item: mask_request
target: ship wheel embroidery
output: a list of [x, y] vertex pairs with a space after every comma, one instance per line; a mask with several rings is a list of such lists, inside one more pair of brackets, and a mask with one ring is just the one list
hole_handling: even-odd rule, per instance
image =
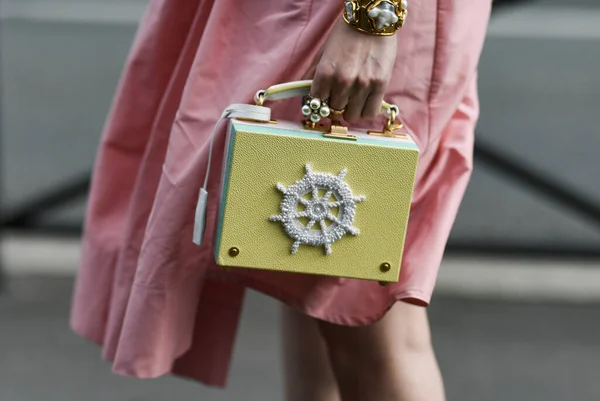
[[[320, 246], [324, 247], [325, 254], [330, 255], [332, 251], [331, 245], [348, 233], [355, 236], [359, 235], [359, 230], [352, 226], [355, 218], [356, 210], [356, 204], [365, 200], [365, 196], [353, 196], [349, 186], [343, 180], [348, 171], [344, 169], [337, 176], [325, 173], [315, 173], [307, 163], [305, 176], [290, 187], [285, 187], [281, 184], [277, 183], [277, 189], [283, 193], [283, 199], [280, 205], [280, 214], [268, 218], [273, 222], [281, 222], [285, 231], [294, 242], [291, 248], [291, 253], [295, 254], [301, 245]], [[303, 225], [299, 218], [308, 218], [308, 224]], [[331, 211], [336, 207], [338, 211], [337, 216]], [[325, 191], [324, 195], [320, 196], [320, 191]], [[319, 229], [313, 229], [314, 225], [318, 225]], [[305, 210], [299, 211], [299, 207]], [[304, 196], [308, 194], [308, 199]]]

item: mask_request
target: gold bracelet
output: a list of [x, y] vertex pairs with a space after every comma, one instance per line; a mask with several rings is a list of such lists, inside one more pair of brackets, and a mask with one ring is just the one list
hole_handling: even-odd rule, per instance
[[403, 26], [407, 15], [407, 0], [347, 0], [344, 4], [344, 10], [343, 17], [346, 22], [355, 29], [361, 32], [373, 35], [382, 36], [388, 36], [392, 35]]

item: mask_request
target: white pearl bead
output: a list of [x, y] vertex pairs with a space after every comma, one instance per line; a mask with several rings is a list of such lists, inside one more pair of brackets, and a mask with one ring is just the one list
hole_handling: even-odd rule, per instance
[[320, 108], [320, 112], [319, 112], [322, 117], [328, 117], [330, 114], [330, 110], [328, 106], [324, 105]]
[[321, 102], [320, 99], [316, 98], [313, 98], [310, 102], [310, 106], [313, 110], [317, 110], [321, 106]]
[[321, 119], [321, 118], [318, 114], [314, 113], [312, 114], [311, 114], [310, 118], [312, 122], [316, 123], [320, 121]]
[[311, 109], [308, 105], [304, 105], [302, 108], [302, 114], [305, 116], [309, 116], [311, 113]]
[[401, 5], [402, 9], [406, 9], [408, 8], [408, 4], [407, 0], [402, 0], [401, 3]]

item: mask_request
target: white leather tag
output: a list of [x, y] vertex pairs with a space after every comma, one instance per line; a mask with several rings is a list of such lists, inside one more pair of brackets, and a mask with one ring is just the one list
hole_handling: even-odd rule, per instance
[[201, 188], [195, 214], [195, 219], [193, 237], [193, 241], [196, 245], [201, 246], [202, 244], [205, 230], [207, 205], [208, 195], [207, 191], [203, 188]]
[[203, 186], [200, 190], [199, 197], [196, 209], [193, 237], [193, 243], [199, 246], [202, 245], [205, 229], [208, 194], [206, 190], [210, 173], [214, 139], [217, 133], [221, 123], [224, 119], [231, 118], [241, 117], [254, 119], [260, 121], [270, 121], [271, 109], [267, 107], [243, 104], [232, 104], [224, 111], [216, 123], [211, 134], [206, 173]]

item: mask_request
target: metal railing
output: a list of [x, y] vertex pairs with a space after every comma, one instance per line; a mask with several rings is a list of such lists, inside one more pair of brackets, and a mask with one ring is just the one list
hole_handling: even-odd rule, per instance
[[[544, 197], [572, 214], [584, 219], [587, 223], [591, 223], [600, 231], [600, 200], [595, 200], [587, 197], [569, 184], [557, 180], [543, 171], [539, 170], [519, 159], [481, 140], [481, 135], [476, 135], [474, 151], [475, 163], [503, 176], [508, 180], [524, 189]], [[446, 251], [452, 253], [489, 254], [523, 256], [534, 256], [592, 258], [600, 258], [600, 248], [569, 245], [558, 243], [525, 244], [521, 242], [477, 241], [471, 241], [463, 243], [451, 240]]]

